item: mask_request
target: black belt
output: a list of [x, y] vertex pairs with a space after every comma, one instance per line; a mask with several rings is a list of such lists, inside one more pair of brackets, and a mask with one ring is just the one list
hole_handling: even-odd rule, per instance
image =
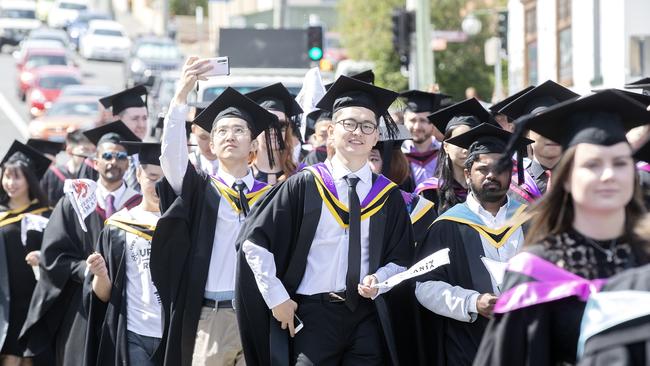
[[233, 300], [217, 301], [209, 299], [204, 298], [203, 301], [202, 305], [205, 307], [218, 308], [228, 308], [232, 309], [233, 307]]
[[343, 304], [345, 301], [345, 290], [340, 292], [335, 292], [321, 293], [310, 295], [297, 295], [298, 301], [322, 302], [335, 303], [339, 303]]

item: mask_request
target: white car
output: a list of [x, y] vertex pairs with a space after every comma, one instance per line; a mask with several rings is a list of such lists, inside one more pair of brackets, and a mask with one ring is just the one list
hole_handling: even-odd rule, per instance
[[88, 0], [56, 0], [49, 12], [48, 17], [48, 26], [55, 28], [60, 28], [65, 27], [77, 17], [79, 13], [88, 9]]
[[80, 38], [79, 51], [81, 56], [87, 59], [100, 59], [122, 61], [128, 56], [131, 46], [131, 41], [127, 36], [122, 25], [114, 21], [106, 20], [94, 20], [89, 23], [87, 32]]
[[40, 26], [41, 22], [36, 19], [36, 3], [32, 1], [14, 0], [0, 2], [0, 50], [4, 44], [16, 46], [27, 37], [30, 32]]

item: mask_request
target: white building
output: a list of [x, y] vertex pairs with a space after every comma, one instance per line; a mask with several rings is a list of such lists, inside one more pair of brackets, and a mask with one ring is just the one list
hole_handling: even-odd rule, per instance
[[587, 93], [593, 89], [612, 87], [622, 88], [625, 83], [650, 75], [650, 0], [508, 0], [508, 57], [509, 89], [512, 94], [528, 85], [534, 85], [550, 79], [558, 82], [581, 94]]

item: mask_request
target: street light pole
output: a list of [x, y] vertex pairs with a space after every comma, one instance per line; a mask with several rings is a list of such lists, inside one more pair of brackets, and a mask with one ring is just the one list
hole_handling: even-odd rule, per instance
[[414, 42], [410, 42], [416, 46], [411, 48], [411, 63], [409, 66], [409, 87], [412, 89], [426, 90], [435, 83], [435, 70], [433, 52], [431, 46], [431, 31], [430, 4], [430, 0], [407, 0], [406, 9], [415, 13], [415, 23]]

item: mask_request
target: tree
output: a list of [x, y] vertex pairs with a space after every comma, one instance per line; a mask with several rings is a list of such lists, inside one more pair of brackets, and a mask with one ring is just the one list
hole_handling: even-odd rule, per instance
[[[373, 61], [376, 65], [377, 84], [395, 90], [404, 90], [407, 86], [407, 79], [399, 72], [399, 62], [391, 41], [392, 33], [390, 15], [393, 7], [404, 7], [405, 0], [376, 0], [370, 1], [340, 0], [338, 5], [339, 17], [339, 29], [343, 45], [352, 59]], [[435, 67], [436, 79], [441, 91], [453, 96], [455, 100], [462, 100], [465, 96], [465, 89], [470, 86], [475, 87], [483, 100], [490, 100], [494, 83], [493, 68], [484, 64], [483, 45], [486, 39], [493, 35], [492, 20], [489, 15], [479, 16], [483, 24], [483, 29], [478, 35], [471, 37], [464, 43], [447, 43], [447, 50], [435, 52]], [[463, 17], [467, 12], [468, 4], [480, 8], [487, 2], [494, 7], [496, 1], [484, 0], [431, 0], [431, 19], [434, 29], [443, 30], [460, 30]], [[497, 5], [504, 5], [505, 0], [499, 0]]]
[[196, 7], [199, 6], [203, 7], [204, 11], [207, 11], [207, 6], [208, 0], [171, 0], [170, 5], [170, 10], [173, 14], [180, 15], [194, 15]]

